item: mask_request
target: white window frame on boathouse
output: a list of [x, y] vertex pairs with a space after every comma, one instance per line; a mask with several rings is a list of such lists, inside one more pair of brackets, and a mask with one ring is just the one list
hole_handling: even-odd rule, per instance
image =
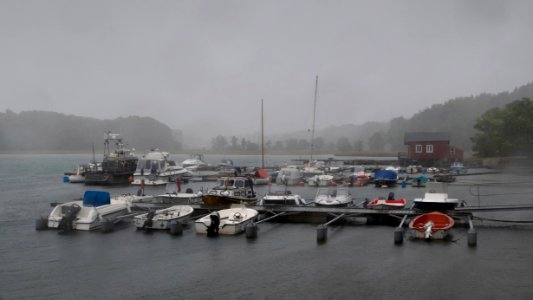
[[427, 146], [426, 144], [426, 153], [433, 153], [433, 146], [432, 144], [428, 144]]
[[420, 144], [416, 144], [415, 147], [415, 153], [422, 153], [422, 145]]

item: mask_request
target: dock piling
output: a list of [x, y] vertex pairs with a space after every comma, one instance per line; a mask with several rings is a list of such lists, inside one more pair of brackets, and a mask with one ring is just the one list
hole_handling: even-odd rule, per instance
[[255, 239], [257, 236], [257, 230], [258, 228], [256, 224], [252, 222], [250, 223], [248, 223], [245, 228], [246, 238], [251, 239]]
[[48, 225], [48, 219], [43, 217], [38, 218], [40, 219], [36, 219], [35, 225], [35, 229], [38, 231], [47, 229]]
[[467, 238], [468, 246], [471, 247], [476, 247], [477, 245], [477, 232], [473, 225], [472, 219], [470, 215], [468, 218], [469, 226], [469, 228], [467, 234]]
[[325, 242], [327, 239], [327, 225], [322, 224], [317, 226], [317, 242]]
[[169, 233], [172, 235], [181, 235], [183, 232], [183, 228], [181, 223], [177, 221], [173, 220], [175, 221], [171, 221], [169, 228]]

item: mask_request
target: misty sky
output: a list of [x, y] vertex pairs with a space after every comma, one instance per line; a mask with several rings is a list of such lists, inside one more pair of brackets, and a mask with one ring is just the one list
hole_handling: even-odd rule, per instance
[[319, 75], [319, 92], [316, 127], [350, 123], [359, 124], [372, 120], [385, 121], [398, 116], [408, 117], [434, 103], [442, 103], [451, 98], [510, 90], [533, 80], [533, 1], [243, 1], [48, 1], [0, 0], [0, 111], [46, 110], [104, 119], [136, 115], [153, 117], [173, 127], [190, 133], [196, 127], [209, 134], [238, 135], [259, 131], [260, 99], [265, 99], [265, 132], [274, 133], [311, 128], [315, 77]]

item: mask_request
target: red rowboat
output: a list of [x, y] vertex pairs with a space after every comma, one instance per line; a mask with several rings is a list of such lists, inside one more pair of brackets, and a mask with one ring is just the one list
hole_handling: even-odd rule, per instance
[[449, 235], [449, 231], [454, 225], [454, 220], [449, 216], [445, 214], [438, 212], [431, 212], [415, 217], [409, 224], [411, 234], [414, 238], [433, 239], [442, 239]]

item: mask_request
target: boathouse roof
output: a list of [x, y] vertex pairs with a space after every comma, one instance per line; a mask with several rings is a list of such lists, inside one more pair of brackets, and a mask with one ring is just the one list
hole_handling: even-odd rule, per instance
[[404, 144], [407, 144], [413, 142], [439, 141], [450, 141], [450, 133], [448, 132], [407, 132], [404, 136]]

